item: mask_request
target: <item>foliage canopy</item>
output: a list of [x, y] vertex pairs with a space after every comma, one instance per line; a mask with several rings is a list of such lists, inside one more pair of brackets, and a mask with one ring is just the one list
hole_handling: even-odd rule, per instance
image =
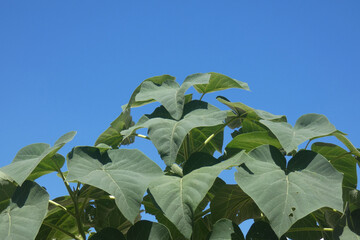
[[[171, 75], [155, 76], [144, 81], [136, 88], [127, 104], [122, 107], [122, 112], [98, 138], [94, 146], [77, 146], [65, 157], [56, 152], [75, 137], [76, 132], [69, 132], [56, 141], [54, 146], [42, 143], [28, 145], [19, 151], [11, 164], [0, 168], [0, 237], [7, 240], [49, 239], [128, 239], [180, 240], [185, 239], [295, 239], [360, 239], [360, 194], [357, 188], [356, 166], [359, 162], [360, 153], [341, 131], [337, 130], [324, 115], [311, 113], [300, 116], [294, 127], [290, 125], [284, 115], [276, 115], [252, 108], [240, 102], [232, 102], [221, 96], [215, 98], [224, 105], [222, 110], [201, 99], [205, 94], [231, 88], [249, 90], [248, 84], [218, 73], [201, 73], [188, 76], [180, 86]], [[34, 181], [39, 177], [55, 171], [70, 194], [50, 200], [47, 191]], [[163, 169], [138, 149], [127, 149], [126, 145], [133, 144], [137, 137], [145, 138], [152, 142], [167, 167]], [[135, 123], [131, 116], [131, 109], [156, 101], [161, 104], [152, 113], [146, 114]], [[228, 184], [218, 177], [221, 172], [236, 167], [234, 177], [237, 184]], [[325, 136], [335, 136], [348, 149], [318, 140]], [[245, 237], [238, 225], [249, 218], [255, 220]], [[234, 130], [223, 152], [224, 130], [227, 126]], [[158, 222], [141, 220], [141, 205], [148, 214], [154, 215]], [[190, 87], [194, 87], [201, 97], [185, 94]], [[147, 136], [136, 133], [141, 128], [147, 128]], [[299, 149], [299, 145], [307, 141], [305, 149]], [[215, 150], [222, 154], [219, 158], [214, 157]], [[61, 170], [66, 162], [68, 172]]]

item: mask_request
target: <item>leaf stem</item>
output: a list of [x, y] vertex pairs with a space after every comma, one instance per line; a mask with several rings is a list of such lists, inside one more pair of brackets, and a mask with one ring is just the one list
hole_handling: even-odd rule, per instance
[[53, 225], [55, 224], [48, 223], [44, 221], [42, 224], [49, 227], [57, 230], [67, 235], [76, 240], [81, 240], [73, 234], [63, 229], [58, 227], [59, 226]]
[[201, 101], [203, 97], [205, 94], [206, 93], [203, 93], [200, 98], [199, 100]]
[[53, 204], [55, 206], [60, 208], [65, 211], [69, 214], [75, 218], [77, 217], [70, 211], [65, 207], [58, 203], [52, 200], [49, 200], [49, 203]]
[[312, 139], [310, 139], [307, 143], [304, 149], [306, 150]]
[[288, 233], [289, 232], [295, 232], [310, 231], [334, 231], [334, 229], [332, 228], [324, 228], [308, 227], [304, 227], [300, 228], [295, 228], [289, 229]]
[[151, 139], [147, 136], [140, 134], [135, 134], [137, 133], [133, 134], [138, 137], [143, 138], [149, 140]]

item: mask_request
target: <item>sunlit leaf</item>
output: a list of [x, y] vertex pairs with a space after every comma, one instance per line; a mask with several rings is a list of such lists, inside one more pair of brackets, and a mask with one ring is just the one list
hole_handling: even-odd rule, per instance
[[292, 158], [286, 167], [286, 160], [279, 150], [272, 146], [266, 145], [262, 145], [249, 153], [242, 155], [246, 163], [237, 168], [238, 172], [235, 175], [235, 179], [243, 191], [250, 196], [269, 220], [271, 226], [279, 238], [282, 235], [298, 220], [304, 217], [310, 213], [322, 207], [330, 207], [342, 212], [342, 174], [336, 171], [328, 161], [321, 155], [311, 151], [300, 151]]
[[161, 157], [169, 167], [175, 162], [178, 152], [185, 137], [191, 130], [198, 127], [215, 126], [223, 123], [223, 122], [226, 117], [226, 112], [222, 111], [215, 107], [205, 102], [194, 100], [185, 105], [184, 110], [184, 116], [178, 121], [171, 118], [163, 106], [159, 107], [150, 115], [145, 115], [140, 119], [136, 125], [122, 132], [120, 132], [126, 136], [130, 136], [135, 130], [142, 128], [148, 128], [148, 134], [151, 140], [157, 149]]
[[[17, 154], [11, 164], [1, 168], [1, 171], [8, 175], [13, 179], [20, 185], [24, 182], [40, 163], [40, 162], [44, 161], [48, 162], [47, 158], [52, 158], [56, 153], [60, 149], [68, 142], [72, 140], [76, 133], [77, 132], [72, 131], [64, 135], [58, 139], [53, 147], [50, 147], [50, 145], [43, 143], [37, 143], [29, 145], [21, 149]], [[53, 163], [48, 170], [53, 172], [54, 168]], [[31, 177], [34, 178], [35, 174]], [[61, 161], [58, 163], [61, 164]]]
[[138, 150], [118, 149], [101, 153], [100, 150], [94, 147], [76, 147], [68, 156], [68, 166], [69, 172], [67, 176], [68, 181], [74, 180], [91, 185], [104, 190], [115, 197], [115, 201], [121, 212], [129, 221], [133, 223], [137, 217], [143, 196], [151, 180], [162, 175], [163, 173], [160, 167]]
[[198, 205], [203, 199], [213, 184], [216, 178], [223, 170], [234, 166], [238, 166], [241, 162], [240, 159], [243, 152], [225, 161], [215, 165], [207, 167], [203, 167], [195, 170], [181, 178], [174, 176], [163, 176], [154, 180], [150, 185], [149, 188], [156, 202], [165, 214], [168, 219], [176, 225], [176, 226], [185, 237], [190, 238], [192, 231], [193, 214]]
[[21, 186], [16, 189], [7, 208], [4, 209], [0, 214], [0, 235], [2, 239], [9, 240], [13, 239], [20, 240], [24, 240], [35, 239], [37, 233], [46, 214], [48, 205], [49, 197], [48, 193], [40, 186], [33, 182], [29, 181], [25, 181]]
[[279, 142], [287, 153], [297, 149], [298, 145], [304, 142], [304, 141], [323, 136], [326, 136], [336, 131], [335, 126], [330, 123], [326, 116], [319, 114], [306, 114], [300, 117], [296, 122], [293, 128], [289, 123], [283, 122], [275, 122], [267, 120], [260, 120], [260, 122], [270, 129], [274, 135], [278, 138]]
[[193, 74], [187, 77], [184, 81], [180, 87], [177, 82], [170, 80], [164, 82], [160, 85], [154, 83], [150, 81], [144, 82], [141, 86], [140, 92], [136, 95], [136, 101], [146, 101], [152, 99], [154, 99], [162, 104], [165, 108], [175, 120], [179, 120], [183, 114], [183, 109], [185, 101], [185, 95], [186, 90], [195, 84], [201, 84], [208, 83], [210, 78], [210, 74], [203, 74], [199, 73], [197, 74]]
[[239, 81], [222, 74], [213, 72], [210, 72], [211, 76], [208, 84], [198, 84], [193, 87], [200, 93], [204, 93], [202, 94], [223, 90], [233, 88], [238, 88], [246, 90], [250, 90], [247, 83]]

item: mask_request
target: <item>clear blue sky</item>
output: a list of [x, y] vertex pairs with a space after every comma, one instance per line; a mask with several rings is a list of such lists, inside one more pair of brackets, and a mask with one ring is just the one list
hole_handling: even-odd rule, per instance
[[[0, 167], [9, 164], [19, 149], [31, 143], [42, 142], [53, 144], [58, 137], [71, 130], [78, 130], [78, 135], [61, 153], [66, 154], [74, 145], [93, 145], [96, 139], [121, 112], [121, 105], [126, 103], [132, 91], [146, 78], [157, 75], [168, 74], [176, 76], [180, 83], [189, 74], [200, 72], [219, 72], [248, 83], [252, 91], [231, 90], [208, 95], [205, 99], [212, 102], [218, 94], [226, 95], [230, 100], [243, 102], [251, 106], [277, 114], [287, 114], [290, 123], [294, 124], [297, 118], [306, 113], [324, 113], [338, 129], [349, 134], [349, 138], [356, 146], [360, 146], [359, 102], [360, 72], [360, 0], [338, 1], [208, 1], [47, 1], [0, 1], [0, 110], [0, 149], [2, 153]], [[40, 183], [47, 187], [52, 197], [66, 193], [55, 176], [40, 178]], [[143, 150], [150, 158], [159, 159], [152, 145], [140, 140]], [[145, 111], [149, 112], [151, 108], [141, 108], [134, 111], [136, 119]]]

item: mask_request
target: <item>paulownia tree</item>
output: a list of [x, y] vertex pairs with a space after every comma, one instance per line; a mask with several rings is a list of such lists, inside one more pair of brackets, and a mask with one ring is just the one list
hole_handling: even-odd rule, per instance
[[[0, 239], [12, 240], [47, 239], [129, 239], [173, 240], [192, 239], [245, 239], [238, 225], [248, 219], [253, 219], [254, 223], [246, 235], [246, 239], [345, 239], [360, 239], [360, 196], [357, 186], [356, 166], [359, 162], [360, 154], [343, 133], [335, 128], [323, 114], [308, 114], [301, 116], [292, 127], [284, 115], [276, 115], [252, 108], [240, 102], [232, 102], [224, 97], [215, 98], [224, 106], [222, 110], [201, 99], [205, 94], [230, 88], [249, 89], [247, 84], [218, 73], [190, 74], [180, 86], [171, 75], [156, 76], [143, 81], [134, 91], [128, 103], [122, 107], [122, 112], [98, 138], [94, 146], [81, 146], [73, 148], [66, 158], [57, 152], [75, 136], [75, 132], [69, 132], [56, 141], [53, 146], [43, 143], [32, 144], [21, 149], [10, 164], [0, 169]], [[70, 194], [50, 200], [47, 191], [35, 182], [36, 178], [55, 171]], [[167, 167], [162, 169], [138, 149], [127, 149], [138, 137], [147, 139], [152, 142]], [[151, 113], [145, 114], [134, 124], [131, 115], [131, 109], [156, 101], [161, 104]], [[237, 184], [228, 184], [218, 177], [221, 172], [236, 167], [234, 177]], [[334, 136], [348, 148], [343, 148], [337, 145], [319, 141], [324, 136]], [[233, 130], [230, 140], [223, 149], [224, 130], [227, 126]], [[141, 220], [141, 209], [157, 218], [157, 222]], [[200, 96], [184, 95], [189, 87], [194, 87]], [[138, 134], [137, 129], [147, 128], [147, 135]], [[223, 154], [217, 158], [213, 157], [215, 150]], [[61, 170], [66, 161], [68, 172]]]

